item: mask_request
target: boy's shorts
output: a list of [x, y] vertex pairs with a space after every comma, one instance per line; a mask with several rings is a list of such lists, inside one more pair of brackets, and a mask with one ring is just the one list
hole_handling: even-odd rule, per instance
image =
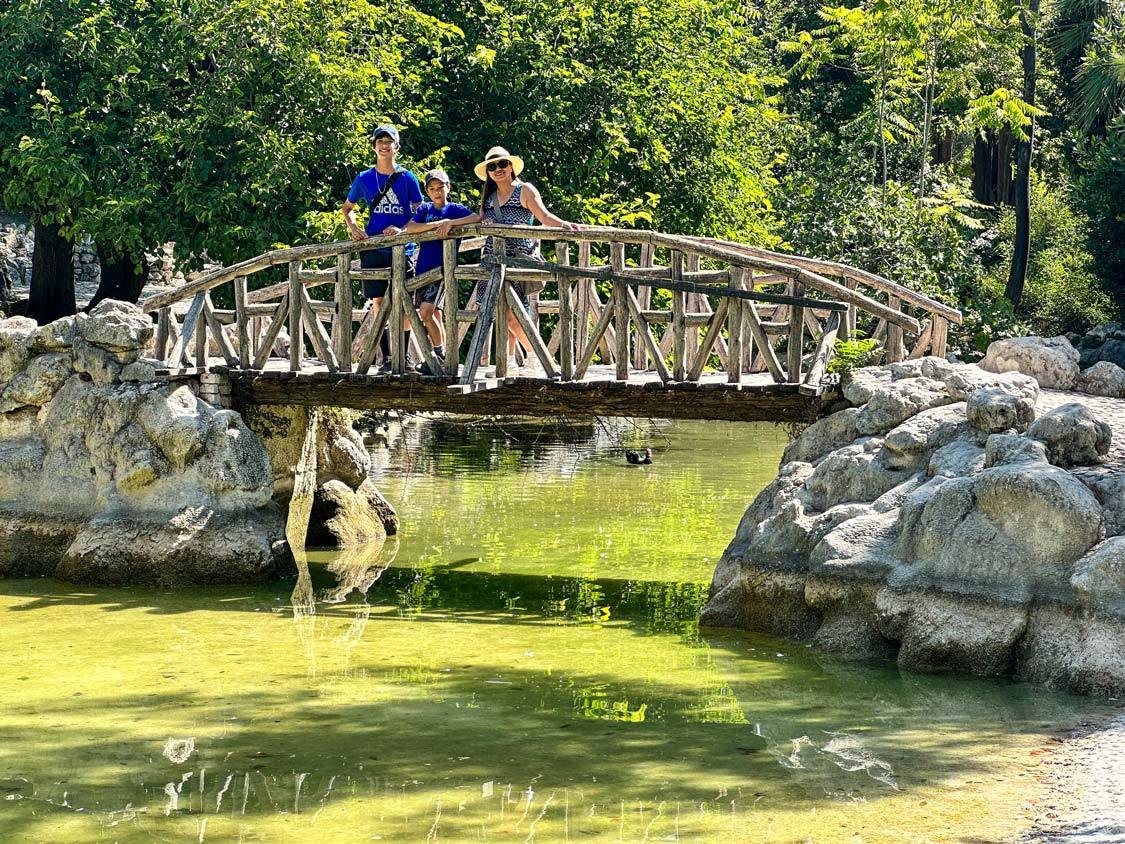
[[440, 282], [432, 282], [414, 292], [414, 304], [416, 308], [426, 303], [435, 305], [435, 310], [440, 310], [442, 305], [443, 293], [444, 285]]
[[[360, 269], [383, 269], [392, 267], [392, 249], [377, 249], [360, 251]], [[361, 289], [364, 298], [383, 298], [389, 286], [389, 280], [362, 280]], [[407, 255], [406, 260], [406, 278], [411, 279], [415, 273], [415, 259], [414, 255]]]

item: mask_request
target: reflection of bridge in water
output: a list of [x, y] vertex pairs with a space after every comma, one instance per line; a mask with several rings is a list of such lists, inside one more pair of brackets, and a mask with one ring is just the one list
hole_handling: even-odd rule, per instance
[[[168, 378], [207, 376], [211, 385], [228, 380], [233, 404], [277, 404], [544, 416], [591, 415], [782, 421], [810, 420], [818, 415], [834, 383], [826, 371], [838, 338], [853, 337], [860, 326], [883, 345], [887, 362], [945, 353], [949, 322], [960, 323], [961, 312], [887, 279], [841, 264], [772, 252], [727, 241], [592, 226], [577, 232], [537, 227], [471, 226], [462, 230], [461, 253], [479, 250], [485, 237], [532, 237], [547, 244], [548, 258], [498, 257], [458, 265], [458, 240], [444, 240], [444, 266], [408, 280], [404, 244], [436, 239], [434, 234], [394, 236], [277, 250], [209, 274], [144, 302], [145, 311], [158, 313], [156, 348]], [[448, 352], [444, 360], [436, 355], [413, 302], [413, 290], [442, 281], [441, 314]], [[390, 284], [382, 309], [355, 309], [353, 282], [381, 279]], [[508, 370], [509, 314], [523, 330], [534, 369]], [[363, 271], [351, 263], [357, 250], [391, 247], [392, 268]], [[391, 365], [389, 374], [372, 373], [382, 332], [390, 327]], [[289, 279], [250, 290], [249, 279], [286, 264]], [[433, 376], [409, 372], [405, 323], [411, 327], [410, 342]], [[526, 309], [511, 282], [544, 284]], [[461, 282], [486, 281], [467, 305], [462, 307]], [[215, 308], [210, 295], [233, 288], [233, 308]]]

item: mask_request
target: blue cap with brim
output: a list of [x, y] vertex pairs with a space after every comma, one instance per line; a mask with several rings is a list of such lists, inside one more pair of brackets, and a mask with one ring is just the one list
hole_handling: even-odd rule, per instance
[[396, 144], [400, 144], [400, 138], [398, 129], [394, 126], [390, 124], [380, 124], [373, 130], [371, 138], [373, 142], [384, 135], [391, 138]]

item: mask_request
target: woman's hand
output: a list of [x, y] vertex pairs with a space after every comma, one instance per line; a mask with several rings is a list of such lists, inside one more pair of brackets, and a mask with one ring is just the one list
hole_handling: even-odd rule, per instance
[[581, 225], [573, 222], [567, 221], [562, 221], [560, 226], [563, 230], [572, 231], [579, 231], [583, 228]]

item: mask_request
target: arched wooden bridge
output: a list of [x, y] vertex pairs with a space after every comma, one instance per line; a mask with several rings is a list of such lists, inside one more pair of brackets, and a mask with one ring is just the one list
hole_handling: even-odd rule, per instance
[[[834, 380], [825, 373], [836, 339], [851, 335], [859, 324], [883, 344], [887, 362], [945, 353], [948, 325], [962, 321], [960, 311], [882, 277], [838, 263], [777, 253], [728, 241], [601, 227], [574, 230], [478, 225], [457, 230], [462, 256], [481, 249], [484, 237], [533, 237], [545, 248], [542, 260], [496, 256], [477, 263], [458, 263], [458, 239], [444, 240], [444, 266], [408, 280], [404, 244], [437, 239], [434, 234], [405, 235], [280, 249], [210, 273], [142, 303], [146, 312], [158, 312], [156, 351], [169, 378], [217, 375], [230, 382], [231, 404], [295, 404], [538, 416], [605, 415], [802, 422], [816, 417], [833, 394]], [[441, 311], [447, 341], [445, 362], [436, 356], [413, 303], [413, 291], [436, 279], [445, 282]], [[509, 310], [530, 338], [534, 371], [507, 371]], [[391, 283], [381, 311], [357, 310], [353, 281], [384, 278]], [[353, 261], [361, 249], [392, 247], [392, 268], [361, 271]], [[423, 376], [408, 371], [403, 321], [409, 322], [416, 352], [437, 375]], [[381, 332], [391, 326], [392, 368], [388, 375], [373, 372]], [[547, 285], [526, 310], [510, 281], [542, 281]], [[457, 282], [486, 280], [481, 301], [464, 302]], [[251, 278], [287, 265], [287, 280], [250, 289]], [[211, 293], [233, 287], [233, 310], [214, 307]], [[284, 327], [296, 342], [278, 343]]]

